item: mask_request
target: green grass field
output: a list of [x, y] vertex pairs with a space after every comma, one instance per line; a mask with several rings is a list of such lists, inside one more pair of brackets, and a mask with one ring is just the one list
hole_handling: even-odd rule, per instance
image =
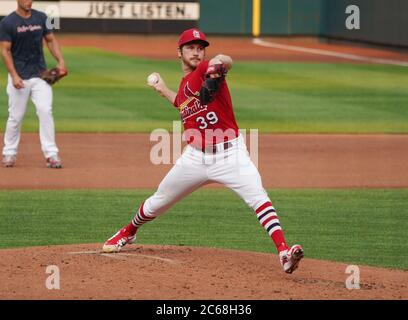
[[[355, 264], [364, 264], [408, 270], [408, 221], [408, 189], [392, 190], [268, 190], [278, 212], [289, 243], [299, 242], [303, 245], [308, 258], [325, 259]], [[61, 244], [86, 243], [102, 243], [134, 216], [132, 212], [152, 191], [0, 191], [0, 248]], [[138, 242], [144, 244], [167, 244], [218, 247], [265, 252], [275, 252], [274, 246], [250, 209], [232, 191], [204, 189], [193, 194], [179, 203], [166, 214], [140, 229]]]
[[[238, 122], [242, 129], [256, 128], [261, 132], [290, 133], [408, 133], [408, 68], [392, 66], [343, 64], [253, 62], [235, 61], [234, 69], [227, 76]], [[372, 190], [269, 190], [290, 243], [299, 242], [304, 246], [307, 257], [403, 269], [408, 271], [408, 189]], [[182, 76], [177, 58], [171, 61], [157, 61], [128, 57], [95, 49], [63, 48], [70, 75], [54, 87], [54, 113], [58, 132], [149, 132], [157, 128], [172, 129], [172, 120], [179, 120], [178, 112], [161, 97], [145, 84], [147, 75], [154, 71], [160, 72], [170, 87], [176, 89]], [[51, 191], [0, 191], [0, 248], [79, 243], [101, 243], [132, 218], [132, 211], [151, 191]], [[206, 189], [194, 194], [172, 208], [168, 214], [140, 229], [139, 243], [221, 247], [266, 252], [275, 252], [274, 246], [249, 209], [232, 192]], [[0, 63], [0, 131], [4, 131], [7, 116], [6, 75], [4, 66]], [[39, 124], [31, 104], [23, 126], [24, 132], [37, 132]]]
[[[257, 128], [262, 132], [374, 133], [408, 133], [408, 68], [394, 66], [342, 64], [251, 62], [236, 61], [233, 69], [228, 76], [228, 80], [238, 122], [241, 128]], [[54, 113], [58, 132], [149, 132], [156, 128], [172, 129], [172, 120], [180, 120], [177, 111], [145, 84], [147, 75], [154, 70], [160, 72], [170, 87], [175, 91], [182, 76], [178, 60], [166, 61], [149, 60], [124, 56], [95, 49], [64, 48], [65, 56], [71, 75], [55, 86], [54, 94], [55, 98]], [[3, 132], [7, 115], [7, 98], [5, 92], [6, 75], [4, 67], [0, 64], [0, 128]], [[31, 106], [24, 122], [23, 131], [34, 132], [38, 130], [38, 123], [33, 106]]]

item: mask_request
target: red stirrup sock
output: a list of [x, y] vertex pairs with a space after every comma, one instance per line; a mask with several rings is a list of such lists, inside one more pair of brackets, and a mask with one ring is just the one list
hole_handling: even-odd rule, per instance
[[127, 229], [131, 234], [135, 234], [140, 226], [144, 225], [143, 224], [148, 222], [151, 221], [157, 217], [152, 216], [148, 216], [145, 214], [143, 209], [144, 203], [142, 203], [137, 213], [134, 218], [131, 222], [127, 227]]
[[256, 209], [256, 214], [258, 219], [260, 223], [265, 229], [275, 244], [278, 252], [288, 249], [278, 217], [272, 203], [268, 201]]

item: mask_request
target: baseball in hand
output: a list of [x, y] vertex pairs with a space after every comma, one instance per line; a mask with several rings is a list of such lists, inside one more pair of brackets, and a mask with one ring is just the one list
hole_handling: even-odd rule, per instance
[[152, 85], [156, 84], [159, 80], [158, 76], [155, 74], [150, 74], [147, 79], [147, 83], [150, 85]]

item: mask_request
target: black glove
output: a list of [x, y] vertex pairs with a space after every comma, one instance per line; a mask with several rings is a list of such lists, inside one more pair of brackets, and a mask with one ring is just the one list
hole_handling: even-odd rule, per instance
[[208, 67], [205, 76], [205, 80], [200, 90], [200, 101], [202, 105], [206, 105], [214, 100], [215, 96], [219, 89], [221, 82], [224, 81], [226, 75], [228, 71], [222, 62], [218, 64], [215, 64]]
[[206, 105], [213, 101], [218, 90], [219, 90], [220, 84], [223, 79], [224, 78], [209, 78], [204, 81], [204, 82], [200, 90], [200, 101], [202, 105]]

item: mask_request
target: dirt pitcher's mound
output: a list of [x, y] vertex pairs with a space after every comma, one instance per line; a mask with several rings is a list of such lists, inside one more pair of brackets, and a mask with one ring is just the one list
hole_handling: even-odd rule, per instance
[[[360, 266], [360, 289], [349, 290], [345, 286], [346, 279], [351, 275], [345, 273], [346, 268], [345, 264], [308, 259], [303, 260], [300, 267], [293, 275], [284, 274], [281, 268], [276, 255], [270, 254], [220, 249], [170, 246], [153, 246], [133, 245], [118, 254], [104, 254], [100, 252], [101, 244], [81, 245], [53, 246], [0, 250], [0, 299], [204, 299], [408, 299], [408, 272]], [[59, 289], [48, 289], [47, 287], [59, 287]]]

